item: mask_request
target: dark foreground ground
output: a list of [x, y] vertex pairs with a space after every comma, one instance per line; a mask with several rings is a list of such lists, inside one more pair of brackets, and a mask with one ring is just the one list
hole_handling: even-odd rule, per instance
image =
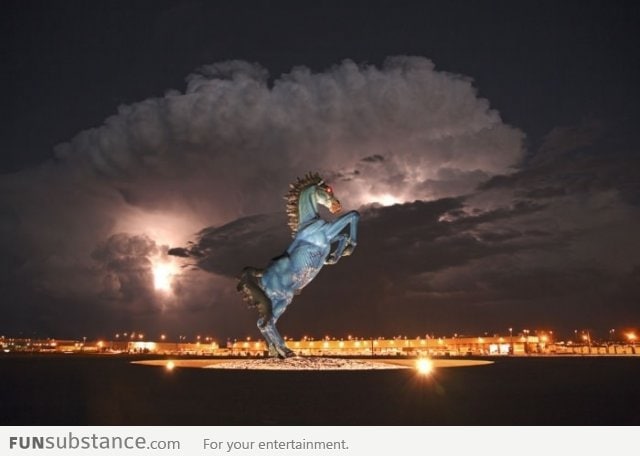
[[291, 372], [232, 371], [199, 369], [177, 369], [169, 373], [161, 368], [129, 364], [132, 357], [60, 355], [1, 355], [0, 360], [0, 425], [398, 425], [640, 425], [640, 358], [501, 358], [487, 366], [440, 369], [430, 378], [422, 378], [413, 371]]

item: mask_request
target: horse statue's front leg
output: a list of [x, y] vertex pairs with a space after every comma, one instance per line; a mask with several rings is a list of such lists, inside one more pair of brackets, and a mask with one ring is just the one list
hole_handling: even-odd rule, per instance
[[[335, 264], [342, 256], [348, 256], [352, 254], [357, 244], [357, 226], [359, 219], [359, 213], [356, 211], [351, 211], [337, 219], [328, 226], [327, 235], [331, 243], [337, 242], [338, 244], [334, 252], [330, 254], [325, 264]], [[341, 232], [349, 225], [349, 235]]]
[[337, 242], [337, 245], [334, 251], [329, 254], [325, 261], [325, 265], [332, 265], [337, 263], [340, 258], [344, 255], [345, 248], [349, 245], [349, 238], [346, 234], [342, 233], [335, 238], [331, 240], [331, 243]]

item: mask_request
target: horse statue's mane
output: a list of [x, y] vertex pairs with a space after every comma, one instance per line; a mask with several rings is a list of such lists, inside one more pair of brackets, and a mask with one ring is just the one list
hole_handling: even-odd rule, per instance
[[322, 177], [317, 173], [308, 172], [303, 178], [298, 177], [296, 182], [289, 184], [289, 190], [285, 196], [285, 200], [287, 200], [286, 210], [288, 218], [288, 225], [294, 238], [298, 230], [299, 222], [299, 216], [298, 203], [302, 191], [313, 185], [317, 185], [323, 183]]

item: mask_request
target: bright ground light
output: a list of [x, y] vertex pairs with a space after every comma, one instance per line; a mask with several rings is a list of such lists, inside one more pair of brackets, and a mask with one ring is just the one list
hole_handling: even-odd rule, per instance
[[420, 374], [425, 375], [429, 375], [432, 373], [433, 369], [433, 363], [431, 360], [422, 358], [424, 359], [421, 359], [417, 360], [416, 364], [416, 368]]

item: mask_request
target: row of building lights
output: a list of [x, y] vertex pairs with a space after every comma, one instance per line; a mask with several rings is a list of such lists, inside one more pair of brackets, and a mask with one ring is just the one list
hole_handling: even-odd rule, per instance
[[[119, 333], [114, 334], [115, 340], [144, 340], [145, 334], [141, 332], [134, 332], [128, 333], [130, 332]], [[195, 341], [200, 342], [214, 342], [214, 338], [210, 336], [203, 336], [198, 335], [195, 337]], [[179, 335], [177, 341], [181, 343], [187, 343], [187, 336], [183, 335]], [[167, 341], [168, 339], [166, 334], [162, 333], [159, 338], [162, 341]]]
[[[145, 334], [141, 332], [132, 331], [134, 332], [115, 333], [115, 340], [137, 340], [141, 341], [145, 339]], [[574, 332], [574, 339], [577, 341], [582, 341], [586, 343], [592, 343], [591, 330], [584, 330], [578, 331], [577, 328]], [[553, 339], [554, 331], [534, 331], [535, 335], [544, 343]], [[355, 337], [349, 334], [346, 339], [347, 341], [362, 341], [385, 340], [388, 339], [382, 336], [375, 338]], [[637, 335], [635, 331], [629, 331], [624, 333], [624, 338], [630, 343], [635, 343], [637, 339]], [[206, 336], [196, 335], [194, 341], [199, 342], [214, 343], [214, 337]], [[527, 329], [523, 329], [516, 337], [527, 339], [530, 335], [531, 331]], [[329, 341], [344, 341], [345, 339], [333, 337], [327, 335], [319, 340]], [[187, 336], [179, 334], [177, 342], [183, 343], [187, 343]], [[616, 333], [615, 329], [608, 330], [609, 340], [614, 340]], [[426, 334], [423, 339], [442, 339], [448, 337], [437, 337], [433, 335]], [[393, 340], [409, 340], [407, 336], [398, 335], [391, 338]], [[304, 335], [301, 340], [304, 341], [314, 341], [316, 338]], [[509, 336], [512, 342], [514, 335], [513, 328], [508, 328], [509, 332]], [[167, 341], [168, 338], [166, 334], [162, 333], [159, 338], [162, 341]], [[4, 335], [0, 335], [0, 341], [13, 340], [14, 338], [7, 339]], [[452, 338], [466, 337], [466, 336], [455, 333]], [[294, 340], [287, 336], [284, 336], [284, 340]], [[247, 342], [251, 342], [251, 337], [246, 337]], [[478, 341], [482, 343], [482, 337], [478, 337]], [[414, 339], [420, 340], [422, 336], [418, 336]], [[83, 342], [86, 342], [87, 337], [83, 337]], [[236, 338], [233, 342], [237, 342]]]

